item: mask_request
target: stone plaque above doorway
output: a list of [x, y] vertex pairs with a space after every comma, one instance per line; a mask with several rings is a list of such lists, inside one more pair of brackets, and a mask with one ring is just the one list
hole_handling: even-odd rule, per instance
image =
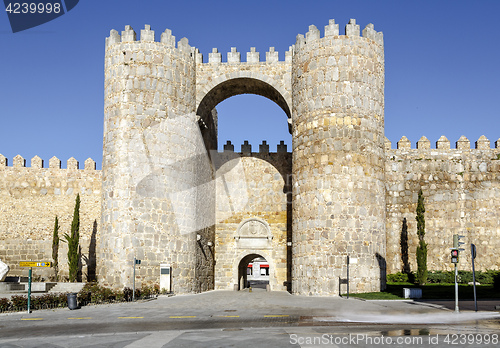
[[236, 248], [241, 249], [271, 249], [272, 245], [271, 244], [273, 237], [267, 222], [261, 219], [255, 218], [250, 218], [241, 222], [236, 232], [235, 238], [236, 244]]

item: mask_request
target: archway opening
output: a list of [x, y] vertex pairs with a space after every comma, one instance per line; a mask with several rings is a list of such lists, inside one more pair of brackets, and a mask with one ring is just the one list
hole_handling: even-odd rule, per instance
[[292, 138], [288, 128], [288, 119], [285, 112], [279, 105], [267, 98], [259, 95], [251, 94], [245, 94], [230, 97], [219, 103], [216, 108], [218, 117], [218, 150], [222, 152], [224, 146], [228, 140], [232, 142], [235, 152], [240, 152], [242, 143], [247, 140], [252, 147], [252, 152], [259, 152], [259, 146], [264, 140], [269, 146], [269, 152], [277, 152], [277, 146], [282, 140], [287, 146], [290, 152]]
[[[238, 101], [240, 105], [238, 109], [238, 114], [245, 113], [250, 116], [244, 118], [252, 120], [257, 116], [262, 114], [262, 112], [257, 111], [249, 115], [249, 111], [254, 110], [256, 105], [265, 102], [261, 99], [265, 99], [273, 105], [269, 109], [276, 107], [280, 108], [284, 114], [283, 121], [284, 129], [288, 129], [289, 134], [291, 134], [291, 123], [287, 121], [291, 119], [291, 107], [281, 92], [270, 84], [257, 78], [234, 78], [220, 83], [208, 91], [202, 98], [197, 106], [196, 114], [198, 115], [200, 127], [205, 143], [207, 150], [215, 150], [218, 146], [219, 109], [222, 107], [219, 104], [232, 97], [239, 96]], [[269, 118], [267, 120], [253, 123], [265, 129], [270, 129]], [[241, 101], [250, 99], [253, 101], [243, 106]], [[236, 126], [232, 132], [236, 132], [244, 128], [240, 126]], [[239, 152], [239, 143], [235, 147], [235, 152]], [[220, 138], [223, 142], [225, 137], [224, 135]], [[253, 146], [258, 149], [258, 143]], [[243, 116], [238, 118], [242, 120]], [[224, 104], [223, 108], [228, 104]]]
[[241, 259], [239, 264], [238, 269], [239, 291], [250, 287], [253, 289], [259, 289], [266, 290], [269, 285], [270, 271], [271, 273], [270, 267], [268, 262], [265, 258], [258, 254], [249, 254]]

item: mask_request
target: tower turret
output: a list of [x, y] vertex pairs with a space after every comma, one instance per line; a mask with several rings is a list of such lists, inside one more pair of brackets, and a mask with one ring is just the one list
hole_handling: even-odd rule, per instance
[[345, 278], [346, 260], [347, 255], [359, 261], [350, 268], [350, 288], [356, 291], [376, 291], [385, 286], [385, 216], [384, 159], [384, 55], [382, 34], [375, 31], [372, 24], [368, 24], [360, 37], [360, 28], [352, 18], [346, 28], [346, 35], [339, 35], [338, 25], [332, 19], [325, 29], [325, 36], [320, 38], [320, 31], [314, 26], [310, 26], [307, 35], [297, 35], [292, 64], [293, 118], [293, 250], [292, 281], [293, 291], [298, 294], [330, 295], [339, 293], [339, 278]]
[[197, 264], [196, 255], [198, 251], [197, 241], [211, 223], [200, 219], [210, 219], [210, 207], [214, 194], [206, 194], [198, 185], [211, 180], [211, 171], [195, 113], [195, 79], [197, 50], [189, 46], [187, 38], [180, 39], [176, 47], [175, 38], [168, 29], [162, 34], [160, 42], [155, 42], [154, 33], [147, 24], [138, 41], [132, 28], [128, 25], [120, 36], [114, 29], [106, 40], [105, 73], [105, 118], [104, 122], [102, 223], [99, 256], [99, 279], [105, 285], [116, 287], [132, 286], [132, 262], [134, 257], [143, 260], [137, 272], [139, 283], [158, 283], [161, 262], [171, 264], [173, 291], [184, 292], [198, 291], [196, 281], [197, 273], [205, 267], [214, 268], [207, 262], [203, 265]]

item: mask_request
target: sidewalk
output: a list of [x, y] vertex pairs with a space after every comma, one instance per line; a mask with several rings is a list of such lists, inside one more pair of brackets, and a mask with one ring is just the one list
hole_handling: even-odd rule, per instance
[[[464, 310], [458, 314], [439, 303], [404, 300], [367, 301], [353, 298], [296, 296], [285, 292], [270, 292], [255, 290], [253, 292], [243, 291], [211, 291], [199, 294], [172, 296], [161, 296], [153, 300], [124, 303], [85, 306], [78, 310], [60, 309], [0, 314], [0, 347], [20, 347], [33, 348], [42, 346], [75, 348], [112, 346], [132, 348], [155, 347], [263, 347], [312, 347], [317, 345], [298, 345], [293, 342], [331, 337], [346, 339], [353, 337], [367, 338], [393, 336], [396, 343], [397, 337], [409, 337], [428, 340], [431, 336], [442, 344], [447, 334], [470, 332], [492, 338], [500, 329], [500, 313], [489, 311], [476, 312]], [[409, 347], [407, 345], [391, 345], [397, 347]], [[326, 345], [343, 347], [352, 345]]]
[[[209, 321], [214, 318], [232, 319], [236, 321], [247, 320], [268, 320], [272, 318], [286, 320], [302, 321], [304, 324], [318, 321], [322, 322], [355, 323], [379, 322], [388, 323], [447, 323], [474, 320], [489, 319], [500, 315], [494, 308], [500, 301], [479, 301], [479, 312], [475, 313], [473, 301], [459, 302], [461, 313], [454, 313], [454, 301], [372, 300], [362, 300], [353, 298], [302, 296], [292, 295], [287, 292], [268, 292], [256, 289], [252, 292], [244, 291], [211, 291], [199, 294], [171, 296], [173, 297], [161, 296], [154, 300], [131, 303], [123, 303], [85, 306], [80, 309], [72, 311], [66, 308], [53, 310], [41, 310], [28, 314], [26, 312], [10, 314], [6, 316], [41, 317], [52, 320], [65, 319], [69, 315], [83, 317], [91, 317], [104, 321], [119, 317], [138, 316], [150, 319], [193, 319]], [[0, 316], [0, 322], [7, 319], [5, 314]]]

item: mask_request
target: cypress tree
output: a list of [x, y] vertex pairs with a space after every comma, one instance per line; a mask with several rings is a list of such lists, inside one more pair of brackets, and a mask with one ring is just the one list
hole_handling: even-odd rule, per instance
[[70, 282], [74, 282], [77, 280], [79, 259], [79, 231], [80, 219], [79, 215], [80, 199], [79, 194], [77, 194], [74, 211], [73, 219], [71, 227], [71, 235], [65, 234], [64, 236], [68, 245], [68, 254], [69, 278]]
[[419, 243], [416, 251], [417, 265], [417, 280], [418, 284], [422, 285], [427, 282], [427, 277], [428, 273], [427, 268], [427, 244], [424, 240], [425, 232], [425, 215], [424, 217], [425, 210], [423, 194], [422, 190], [420, 188], [418, 195], [418, 200], [416, 213], [417, 229], [417, 234], [419, 239]]
[[55, 276], [55, 281], [58, 281], [58, 255], [59, 243], [60, 241], [58, 233], [59, 229], [58, 217], [56, 215], [55, 220], [54, 229], [53, 233], [52, 250], [52, 254], [53, 264]]

